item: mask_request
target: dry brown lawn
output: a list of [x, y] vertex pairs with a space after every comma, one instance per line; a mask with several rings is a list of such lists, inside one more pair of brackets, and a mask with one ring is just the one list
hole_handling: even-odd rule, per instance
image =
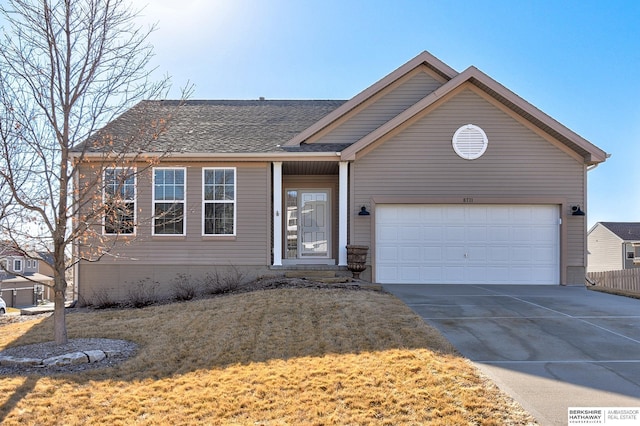
[[[29, 375], [0, 378], [0, 422], [6, 425], [27, 424], [93, 425], [101, 424], [319, 425], [420, 425], [532, 425], [533, 419], [478, 373], [468, 361], [454, 353], [449, 343], [396, 298], [381, 292], [326, 289], [276, 289], [139, 309], [77, 312], [67, 315], [70, 338], [93, 337], [131, 340], [140, 346], [135, 356], [115, 367], [54, 376]], [[5, 325], [0, 328], [0, 348], [51, 340], [52, 318]]]

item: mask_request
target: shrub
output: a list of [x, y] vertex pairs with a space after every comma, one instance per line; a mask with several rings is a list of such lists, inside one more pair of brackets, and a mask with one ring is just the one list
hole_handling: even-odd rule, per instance
[[172, 284], [173, 288], [173, 296], [175, 300], [182, 301], [191, 300], [197, 295], [198, 291], [198, 286], [192, 279], [190, 275], [181, 273], [176, 276]]
[[226, 274], [222, 274], [217, 270], [212, 274], [207, 273], [204, 279], [204, 291], [209, 294], [224, 294], [236, 290], [244, 282], [245, 274], [240, 271], [234, 266], [232, 266], [230, 271]]
[[143, 278], [129, 287], [127, 298], [126, 305], [137, 308], [139, 308], [155, 304], [159, 301], [156, 291], [159, 283], [152, 282], [150, 278]]
[[112, 298], [108, 290], [104, 288], [99, 288], [101, 289], [94, 290], [90, 299], [86, 301], [86, 305], [92, 307], [96, 309], [104, 309], [111, 308], [119, 306], [119, 303]]

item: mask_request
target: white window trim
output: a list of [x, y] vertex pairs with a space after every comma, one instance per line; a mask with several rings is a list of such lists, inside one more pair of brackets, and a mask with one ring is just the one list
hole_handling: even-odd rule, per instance
[[[22, 272], [24, 263], [23, 259], [13, 259], [13, 271], [16, 272]], [[18, 268], [16, 267], [16, 263], [19, 262], [20, 262], [20, 267]]]
[[134, 189], [133, 200], [122, 200], [125, 202], [130, 202], [134, 204], [134, 218], [133, 233], [107, 233], [105, 228], [105, 224], [104, 215], [102, 217], [102, 234], [106, 236], [135, 236], [137, 232], [137, 168], [133, 167], [132, 168], [122, 167], [107, 167], [103, 170], [102, 179], [102, 199], [103, 205], [106, 205], [106, 182], [105, 175], [107, 170], [132, 170], [133, 174], [134, 182], [133, 181]]
[[[237, 235], [237, 167], [204, 167], [202, 170], [202, 184], [201, 186], [202, 192], [201, 196], [202, 200], [201, 232], [203, 237], [228, 237]], [[234, 176], [234, 201], [224, 200], [205, 200], [205, 172], [213, 170], [233, 170]], [[233, 233], [229, 234], [209, 234], [205, 233], [205, 208], [206, 204], [213, 204], [215, 203], [221, 203], [232, 204], [234, 205], [233, 228]]]
[[[151, 236], [170, 237], [181, 237], [186, 236], [187, 224], [187, 209], [186, 205], [187, 195], [187, 167], [154, 167], [152, 170], [152, 200], [151, 210], [152, 214], [151, 227]], [[182, 203], [183, 203], [183, 234], [159, 234], [155, 233], [155, 206], [156, 202], [161, 203], [169, 201], [181, 201], [179, 200], [160, 200], [156, 201], [155, 196], [155, 182], [156, 176], [155, 172], [158, 170], [182, 170], [184, 175], [184, 187]]]

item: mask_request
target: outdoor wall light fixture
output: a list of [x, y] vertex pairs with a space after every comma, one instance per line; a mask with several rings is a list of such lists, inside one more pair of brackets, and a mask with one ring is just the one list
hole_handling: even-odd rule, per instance
[[580, 206], [579, 205], [575, 205], [571, 207], [572, 215], [575, 216], [585, 216], [585, 212], [581, 210]]
[[366, 206], [362, 206], [359, 213], [357, 214], [360, 216], [365, 216], [370, 215], [370, 212], [367, 211]]

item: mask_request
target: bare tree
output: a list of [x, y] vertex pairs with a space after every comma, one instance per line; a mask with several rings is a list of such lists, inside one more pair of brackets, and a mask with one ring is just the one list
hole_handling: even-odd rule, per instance
[[[140, 130], [125, 141], [115, 141], [102, 127], [136, 103], [142, 118], [151, 103], [139, 101], [163, 97], [168, 87], [168, 77], [156, 82], [151, 82], [149, 65], [152, 57], [152, 47], [147, 40], [154, 27], [143, 29], [136, 23], [140, 11], [133, 10], [127, 0], [8, 0], [0, 9], [6, 25], [0, 41], [0, 220], [0, 241], [7, 241], [24, 255], [30, 258], [34, 249], [51, 253], [53, 271], [55, 340], [59, 345], [67, 342], [65, 312], [66, 272], [73, 264], [70, 251], [74, 243], [88, 238], [98, 224], [106, 220], [127, 225], [128, 212], [120, 194], [127, 193], [120, 188], [112, 188], [110, 201], [104, 203], [101, 179], [106, 168], [125, 166], [119, 185], [126, 185], [126, 176], [139, 170], [140, 155], [157, 139], [170, 120], [169, 116], [148, 116], [137, 123]], [[102, 151], [101, 161], [92, 165], [92, 174], [87, 174], [82, 168], [88, 154]], [[108, 252], [113, 238], [89, 255], [94, 261]]]

